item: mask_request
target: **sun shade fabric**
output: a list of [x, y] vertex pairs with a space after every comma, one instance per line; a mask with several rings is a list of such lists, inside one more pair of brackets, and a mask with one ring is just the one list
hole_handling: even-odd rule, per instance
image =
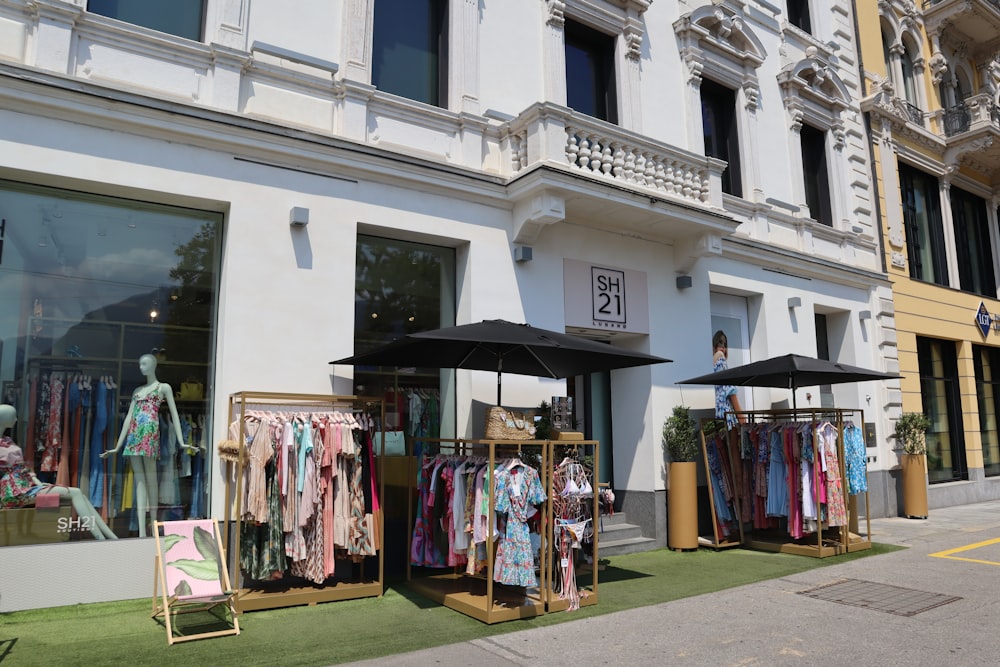
[[792, 389], [817, 385], [846, 383], [870, 380], [892, 379], [901, 378], [898, 374], [878, 371], [820, 359], [793, 354], [788, 354], [751, 363], [721, 371], [679, 381], [678, 384], [733, 385], [761, 387], [787, 388]]
[[667, 362], [671, 360], [602, 343], [579, 337], [501, 320], [486, 320], [482, 322], [411, 334], [370, 352], [330, 362], [334, 364], [349, 364], [357, 366], [382, 366], [471, 369], [554, 378], [565, 378], [588, 373]]

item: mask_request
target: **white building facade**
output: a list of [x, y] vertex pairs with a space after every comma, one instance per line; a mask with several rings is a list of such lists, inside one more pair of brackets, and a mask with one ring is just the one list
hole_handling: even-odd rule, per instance
[[[243, 0], [139, 3], [138, 10], [87, 0], [0, 0], [0, 369], [5, 401], [16, 404], [21, 420], [13, 433], [39, 461], [52, 455], [52, 421], [38, 412], [36, 384], [61, 374], [113, 374], [125, 397], [144, 380], [134, 367], [139, 354], [154, 353], [164, 382], [200, 384], [204, 390], [177, 402], [206, 447], [226, 437], [229, 395], [241, 391], [342, 394], [420, 385], [438, 392], [441, 436], [478, 436], [484, 407], [496, 401], [496, 375], [470, 371], [422, 373], [403, 381], [327, 364], [399, 332], [500, 318], [595, 338], [674, 361], [563, 381], [505, 376], [502, 402], [526, 408], [565, 394], [574, 395], [579, 427], [607, 446], [601, 472], [628, 518], [659, 546], [666, 543], [666, 462], [660, 439], [662, 422], [679, 403], [711, 416], [715, 391], [676, 382], [711, 371], [711, 334], [722, 328], [730, 338], [730, 367], [793, 351], [884, 371], [897, 371], [891, 290], [882, 265], [866, 132], [860, 111], [854, 21], [851, 2], [612, 0], [305, 0], [294, 7]], [[0, 548], [0, 567], [12, 572], [25, 560], [45, 564], [46, 581], [2, 581], [0, 610], [145, 596], [154, 549], [149, 539], [74, 540]], [[900, 410], [898, 382], [800, 388], [797, 405], [861, 408], [870, 431], [871, 514], [896, 514], [888, 465], [890, 421]], [[222, 465], [211, 453], [197, 482], [183, 469], [176, 503], [184, 514], [224, 515]], [[107, 433], [59, 417], [91, 452], [115, 442], [120, 414], [111, 408]], [[742, 404], [753, 409], [790, 406], [788, 390], [741, 389]], [[48, 461], [48, 475], [71, 465], [70, 484], [91, 489], [97, 474], [82, 461]], [[427, 271], [412, 275], [375, 267], [380, 259], [403, 257]], [[103, 507], [123, 502], [106, 484], [90, 500]], [[122, 514], [120, 537], [135, 536], [137, 526]], [[375, 272], [383, 292], [373, 297], [367, 272]]]

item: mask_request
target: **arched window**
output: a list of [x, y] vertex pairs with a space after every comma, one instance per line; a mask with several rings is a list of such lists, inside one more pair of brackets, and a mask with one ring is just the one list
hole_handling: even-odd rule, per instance
[[882, 47], [883, 53], [883, 58], [886, 74], [886, 78], [890, 80], [892, 79], [892, 61], [890, 49], [890, 45], [892, 44], [892, 38], [886, 31], [884, 24], [881, 28]]
[[920, 107], [917, 89], [917, 82], [914, 67], [915, 60], [912, 47], [904, 41], [903, 44], [903, 53], [900, 60], [902, 75], [902, 93], [908, 103]]

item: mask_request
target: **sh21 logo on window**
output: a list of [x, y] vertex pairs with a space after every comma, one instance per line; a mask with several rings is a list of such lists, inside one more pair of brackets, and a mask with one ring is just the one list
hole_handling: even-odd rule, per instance
[[59, 517], [57, 520], [56, 531], [60, 533], [73, 532], [90, 532], [96, 528], [96, 521], [94, 517]]

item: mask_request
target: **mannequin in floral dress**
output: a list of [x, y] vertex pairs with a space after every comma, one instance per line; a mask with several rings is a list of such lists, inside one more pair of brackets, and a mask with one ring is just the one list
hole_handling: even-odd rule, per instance
[[[144, 354], [139, 359], [139, 369], [148, 382], [135, 390], [115, 448], [101, 453], [102, 459], [122, 451], [132, 469], [135, 482], [135, 490], [139, 537], [145, 537], [147, 515], [152, 519], [156, 518], [155, 510], [158, 505], [157, 470], [157, 461], [160, 452], [159, 431], [159, 412], [161, 404], [166, 402], [170, 415], [170, 426], [174, 431], [179, 443], [185, 442], [181, 428], [172, 390], [169, 384], [159, 382], [156, 377], [157, 360], [152, 354]], [[184, 445], [187, 452], [196, 453], [200, 447]]]
[[117, 539], [117, 537], [104, 522], [87, 497], [79, 488], [47, 484], [42, 483], [25, 464], [21, 450], [11, 438], [2, 435], [8, 428], [12, 428], [16, 422], [16, 409], [9, 405], [0, 405], [0, 467], [0, 507], [20, 507], [32, 505], [38, 496], [52, 494], [69, 499], [82, 523], [82, 528], [89, 530], [95, 539]]

